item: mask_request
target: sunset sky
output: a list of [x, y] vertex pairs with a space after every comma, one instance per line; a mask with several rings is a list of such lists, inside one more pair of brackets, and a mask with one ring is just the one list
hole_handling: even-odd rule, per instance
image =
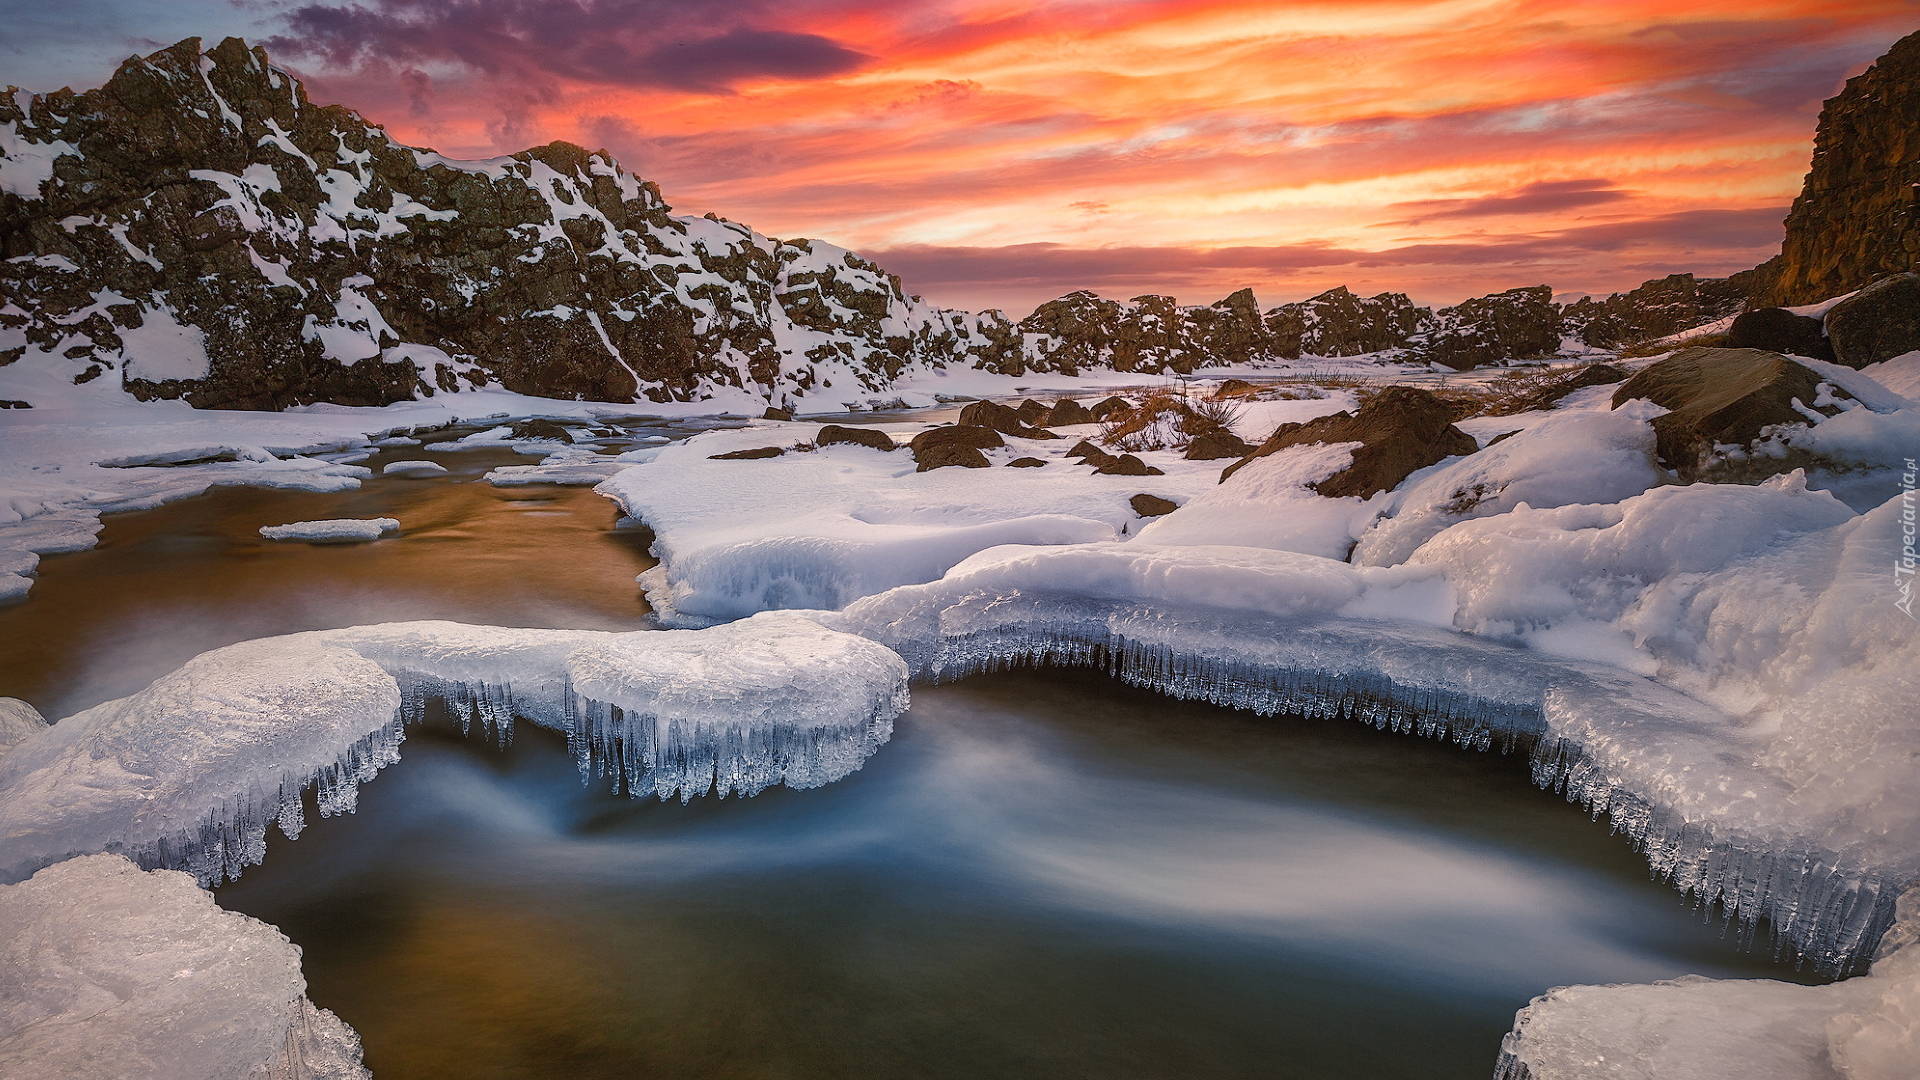
[[1920, 0], [1685, 2], [1468, 0], [1239, 3], [1222, 0], [914, 0], [893, 4], [742, 0], [186, 0], [170, 4], [0, 0], [0, 84], [97, 86], [121, 58], [191, 36], [243, 35], [308, 80], [313, 98], [352, 105], [402, 139], [460, 156], [490, 156], [561, 138], [611, 150], [634, 172], [657, 181], [678, 212], [715, 212], [780, 237], [821, 237], [871, 256], [935, 302], [1023, 314], [1037, 302], [1083, 287], [1119, 298], [1155, 291], [1200, 304], [1250, 284], [1267, 306], [1336, 286], [1404, 291], [1429, 304], [1539, 282], [1566, 294], [1605, 293], [1677, 270], [1719, 275], [1752, 266], [1778, 250], [1781, 220], [1805, 173], [1820, 102], [1901, 36], [1920, 28]]

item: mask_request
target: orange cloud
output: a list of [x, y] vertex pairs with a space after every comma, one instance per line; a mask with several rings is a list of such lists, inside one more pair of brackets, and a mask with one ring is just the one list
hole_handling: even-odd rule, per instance
[[490, 155], [557, 138], [610, 148], [684, 210], [714, 210], [778, 236], [817, 236], [897, 261], [908, 283], [942, 303], [1019, 308], [1078, 287], [1167, 292], [1202, 302], [1249, 284], [1270, 304], [1336, 285], [1405, 290], [1432, 302], [1543, 280], [1564, 291], [1610, 291], [1668, 272], [1730, 273], [1768, 257], [1805, 168], [1819, 102], [1916, 22], [1914, 0], [1655, 3], [1650, 0], [1356, 0], [1286, 4], [1196, 0], [985, 2], [926, 0], [879, 7], [836, 0], [775, 5], [739, 0], [339, 0], [294, 8], [273, 48], [315, 82], [315, 95], [354, 105], [404, 138], [454, 153]]

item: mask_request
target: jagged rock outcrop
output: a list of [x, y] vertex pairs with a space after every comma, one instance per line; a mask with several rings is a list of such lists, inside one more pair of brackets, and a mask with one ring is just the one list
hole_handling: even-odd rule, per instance
[[1857, 289], [1879, 278], [1920, 269], [1920, 124], [1920, 32], [1900, 39], [1866, 71], [1847, 82], [1842, 92], [1826, 102], [1819, 120], [1809, 174], [1788, 215], [1781, 256], [1761, 269], [1772, 277], [1758, 304], [1790, 306], [1817, 302]]
[[720, 219], [675, 217], [655, 186], [632, 177], [606, 155], [560, 142], [489, 162], [462, 162], [399, 144], [349, 109], [311, 104], [299, 83], [236, 38], [203, 53], [196, 38], [126, 64], [99, 90], [0, 96], [0, 364], [31, 363], [79, 386], [105, 377], [139, 397], [183, 398], [200, 407], [277, 408], [318, 400], [368, 405], [486, 384], [544, 396], [685, 401], [736, 387], [777, 402], [833, 386], [844, 399], [884, 391], [906, 366], [957, 363], [995, 368], [1018, 353], [1018, 337], [1002, 317], [945, 311], [904, 295], [898, 280], [855, 254], [815, 241], [780, 242]]
[[1561, 311], [1550, 286], [1540, 285], [1474, 298], [1436, 312], [1428, 328], [1413, 338], [1408, 351], [1411, 358], [1461, 371], [1506, 360], [1545, 357], [1557, 352], [1561, 343]]
[[1746, 307], [1748, 296], [1755, 286], [1756, 271], [1747, 271], [1724, 279], [1697, 279], [1691, 274], [1678, 274], [1648, 281], [1628, 292], [1613, 294], [1601, 301], [1586, 296], [1562, 308], [1562, 332], [1596, 348], [1613, 348], [1673, 334], [1739, 313]]
[[1405, 294], [1385, 293], [1362, 299], [1342, 285], [1295, 304], [1282, 305], [1269, 312], [1266, 320], [1269, 332], [1278, 342], [1298, 333], [1299, 346], [1294, 355], [1333, 357], [1353, 356], [1401, 348], [1428, 324], [1432, 313], [1427, 309], [1414, 306]]

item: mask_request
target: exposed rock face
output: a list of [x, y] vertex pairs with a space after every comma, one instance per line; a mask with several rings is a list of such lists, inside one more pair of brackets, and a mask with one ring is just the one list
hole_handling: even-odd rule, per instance
[[531, 394], [616, 400], [691, 400], [724, 388], [743, 388], [779, 401], [832, 385], [846, 398], [884, 390], [906, 365], [999, 365], [1018, 340], [1003, 319], [944, 311], [903, 296], [898, 280], [849, 252], [813, 241], [778, 242], [723, 220], [673, 216], [656, 188], [629, 175], [607, 156], [560, 142], [489, 162], [460, 162], [401, 145], [348, 109], [311, 105], [299, 83], [234, 38], [201, 55], [197, 38], [127, 64], [100, 90], [0, 97], [0, 128], [12, 132], [0, 158], [0, 364], [29, 362], [80, 385], [105, 376], [139, 397], [182, 397], [201, 407], [276, 408], [319, 400], [369, 405], [491, 383]]
[[510, 427], [509, 438], [516, 440], [547, 440], [570, 444], [576, 441], [566, 428], [552, 421], [538, 418], [517, 422]]
[[1278, 306], [1266, 316], [1270, 334], [1280, 341], [1298, 330], [1299, 345], [1294, 354], [1330, 357], [1351, 356], [1400, 348], [1429, 323], [1431, 311], [1414, 306], [1404, 294], [1382, 293], [1370, 298], [1360, 298], [1342, 285], [1300, 303]]
[[1049, 411], [1045, 419], [1040, 422], [1043, 426], [1069, 426], [1095, 423], [1096, 419], [1087, 407], [1072, 399], [1060, 399]]
[[1828, 310], [1825, 319], [1825, 327], [1837, 362], [1859, 368], [1920, 349], [1920, 274], [1905, 273], [1877, 281]]
[[1184, 456], [1186, 460], [1217, 460], [1243, 457], [1255, 449], [1232, 432], [1222, 428], [1196, 435], [1188, 444]]
[[815, 438], [816, 445], [823, 447], [830, 445], [845, 444], [864, 446], [885, 452], [892, 452], [898, 447], [887, 433], [876, 429], [829, 425], [822, 426]]
[[1141, 493], [1130, 497], [1130, 505], [1136, 514], [1142, 517], [1157, 517], [1171, 513], [1178, 508], [1178, 504], [1166, 499], [1145, 493]]
[[960, 425], [977, 426], [1012, 435], [1028, 438], [1057, 438], [1052, 432], [1032, 426], [1027, 417], [1044, 415], [1047, 411], [1043, 406], [1036, 412], [1013, 408], [990, 401], [974, 401], [963, 408], [958, 419]]
[[1833, 362], [1835, 358], [1833, 346], [1828, 340], [1821, 320], [1775, 307], [1742, 313], [1730, 326], [1725, 344], [1731, 348], [1757, 349]]
[[1359, 443], [1350, 466], [1313, 486], [1318, 493], [1330, 497], [1356, 496], [1362, 498], [1393, 488], [1413, 472], [1449, 457], [1474, 453], [1479, 447], [1473, 438], [1452, 425], [1450, 408], [1429, 392], [1409, 387], [1389, 386], [1352, 413], [1342, 412], [1303, 423], [1282, 424], [1258, 449], [1222, 472], [1222, 483], [1252, 461], [1290, 447], [1311, 444]]
[[909, 445], [917, 464], [917, 472], [950, 466], [985, 468], [990, 464], [980, 451], [1005, 446], [1004, 440], [992, 428], [970, 425], [955, 425], [929, 429], [915, 436]]
[[[1613, 394], [1613, 408], [1635, 399], [1646, 399], [1671, 411], [1653, 420], [1658, 460], [1687, 479], [1695, 477], [1714, 460], [1716, 446], [1746, 447], [1763, 437], [1770, 426], [1807, 423], [1807, 410], [1818, 408], [1824, 415], [1840, 411], [1836, 405], [1820, 406], [1822, 380], [1813, 371], [1776, 353], [1750, 349], [1692, 348], [1683, 350], [1640, 371]], [[1830, 386], [1826, 401], [1847, 396]]]
[[1754, 270], [1720, 279], [1697, 279], [1691, 274], [1678, 274], [1646, 282], [1632, 291], [1612, 295], [1603, 300], [1584, 298], [1562, 308], [1562, 332], [1596, 348], [1612, 348], [1669, 335], [1738, 313], [1745, 307], [1756, 276]]
[[1842, 92], [1827, 101], [1820, 116], [1810, 170], [1789, 215], [1781, 257], [1770, 269], [1775, 276], [1762, 302], [1783, 305], [1813, 303], [1857, 289], [1879, 278], [1920, 269], [1920, 124], [1920, 32], [1899, 40], [1867, 71], [1848, 81]]
[[1561, 309], [1553, 302], [1551, 286], [1539, 285], [1472, 299], [1436, 312], [1429, 328], [1415, 338], [1409, 351], [1412, 358], [1462, 371], [1504, 360], [1551, 356], [1560, 347]]

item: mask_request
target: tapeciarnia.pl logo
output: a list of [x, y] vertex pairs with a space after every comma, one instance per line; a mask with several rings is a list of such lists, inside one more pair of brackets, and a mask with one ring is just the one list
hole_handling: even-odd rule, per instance
[[1916, 477], [1920, 472], [1915, 459], [1906, 458], [1902, 475], [1901, 553], [1895, 567], [1895, 579], [1898, 598], [1894, 605], [1910, 617], [1920, 620], [1920, 616], [1915, 616], [1913, 587], [1916, 570]]

